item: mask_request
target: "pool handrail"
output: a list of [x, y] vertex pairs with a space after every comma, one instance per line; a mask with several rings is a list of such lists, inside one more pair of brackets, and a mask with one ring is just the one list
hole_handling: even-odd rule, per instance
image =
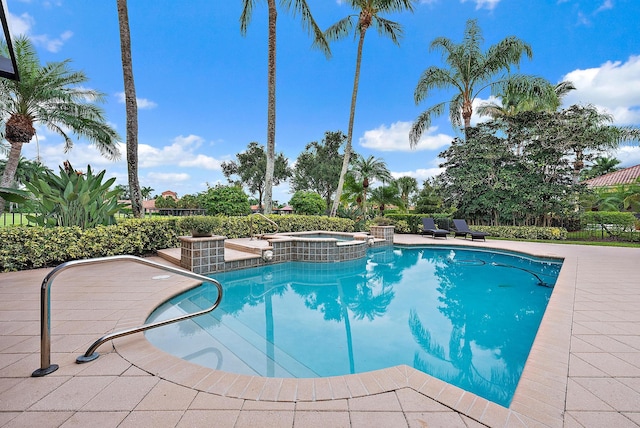
[[253, 229], [253, 217], [257, 215], [263, 218], [275, 226], [276, 230], [272, 233], [278, 233], [279, 229], [279, 227], [277, 223], [267, 217], [264, 214], [257, 212], [249, 215], [250, 219], [250, 235], [252, 240], [254, 238]]
[[55, 364], [51, 364], [50, 357], [51, 334], [50, 329], [50, 289], [54, 278], [63, 271], [74, 266], [104, 263], [114, 261], [132, 261], [191, 278], [214, 284], [218, 290], [218, 297], [211, 307], [194, 313], [188, 314], [162, 321], [152, 323], [105, 335], [91, 345], [84, 355], [77, 357], [76, 362], [81, 363], [95, 360], [99, 355], [95, 351], [103, 342], [117, 338], [191, 318], [210, 312], [220, 305], [223, 293], [221, 284], [215, 279], [135, 256], [129, 255], [117, 255], [99, 258], [75, 260], [63, 263], [54, 268], [44, 279], [41, 286], [41, 367], [32, 373], [32, 377], [41, 377], [54, 372], [60, 367]]

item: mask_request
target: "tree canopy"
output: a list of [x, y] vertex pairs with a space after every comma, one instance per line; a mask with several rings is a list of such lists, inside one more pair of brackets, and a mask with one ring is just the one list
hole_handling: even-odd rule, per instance
[[[258, 195], [259, 206], [262, 206], [264, 192], [266, 187], [265, 178], [265, 172], [267, 165], [267, 156], [262, 145], [260, 145], [256, 142], [251, 142], [245, 151], [237, 154], [236, 161], [228, 161], [222, 163], [222, 169], [223, 173], [230, 183], [238, 184], [247, 188], [250, 193]], [[288, 165], [288, 161], [284, 154], [279, 153], [276, 158], [274, 167], [273, 180], [273, 185], [278, 185], [291, 176], [291, 170]], [[234, 181], [231, 177], [238, 176], [240, 180]]]
[[297, 158], [291, 181], [291, 187], [293, 191], [312, 191], [320, 194], [325, 201], [327, 206], [331, 205], [332, 197], [338, 185], [340, 171], [343, 157], [338, 151], [347, 137], [340, 131], [335, 132], [327, 131], [322, 142], [312, 142], [306, 145], [305, 149]]

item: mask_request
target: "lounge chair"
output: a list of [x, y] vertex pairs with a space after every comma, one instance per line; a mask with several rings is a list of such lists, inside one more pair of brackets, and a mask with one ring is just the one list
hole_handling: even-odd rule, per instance
[[437, 228], [433, 218], [422, 218], [423, 226], [423, 230], [422, 235], [429, 235], [434, 238], [442, 237], [447, 238], [447, 236], [450, 232], [449, 230], [441, 229]]
[[477, 231], [471, 230], [464, 219], [454, 219], [453, 221], [455, 229], [454, 233], [455, 233], [454, 237], [462, 236], [466, 239], [469, 234], [473, 240], [481, 240], [486, 241], [485, 237], [489, 235], [488, 233], [484, 232]]

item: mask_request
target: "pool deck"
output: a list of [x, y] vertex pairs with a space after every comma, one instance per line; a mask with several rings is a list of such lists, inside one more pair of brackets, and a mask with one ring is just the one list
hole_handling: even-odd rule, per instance
[[[396, 244], [462, 245], [520, 251], [542, 256], [563, 257], [565, 261], [510, 408], [500, 406], [406, 366], [400, 366], [363, 374], [317, 379], [275, 379], [232, 374], [201, 367], [157, 350], [138, 333], [106, 343], [99, 348], [101, 356], [93, 362], [77, 365], [74, 360], [104, 334], [143, 324], [148, 314], [164, 300], [194, 286], [193, 280], [127, 261], [79, 267], [62, 272], [54, 282], [51, 295], [51, 362], [61, 367], [52, 374], [37, 379], [30, 374], [40, 367], [40, 284], [51, 268], [0, 274], [0, 427], [70, 427], [83, 426], [112, 427], [386, 427], [639, 427], [640, 422], [640, 249], [499, 241], [473, 242], [459, 238], [437, 239], [415, 235], [395, 235]], [[154, 261], [170, 263], [155, 256]]]

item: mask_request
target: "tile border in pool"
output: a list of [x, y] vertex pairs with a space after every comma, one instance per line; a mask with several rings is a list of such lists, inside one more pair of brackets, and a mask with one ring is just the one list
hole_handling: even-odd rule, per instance
[[[371, 372], [327, 378], [307, 379], [269, 378], [234, 374], [199, 366], [163, 352], [145, 340], [130, 335], [112, 343], [121, 356], [141, 369], [169, 381], [197, 390], [228, 397], [267, 402], [293, 402], [334, 400], [369, 396], [406, 388], [410, 388], [458, 412], [489, 426], [527, 426], [531, 425], [562, 426], [568, 377], [569, 353], [577, 261], [577, 257], [565, 257], [563, 266], [538, 331], [510, 407], [506, 408], [407, 366], [397, 366]], [[159, 304], [195, 286], [191, 284], [174, 289], [170, 292], [160, 292], [117, 326], [116, 330], [142, 324]], [[485, 244], [464, 242], [458, 246], [502, 249], [503, 245], [489, 243]], [[538, 257], [563, 258], [554, 254], [534, 254], [530, 251], [511, 250]], [[396, 242], [400, 245], [411, 245], [411, 243]]]

